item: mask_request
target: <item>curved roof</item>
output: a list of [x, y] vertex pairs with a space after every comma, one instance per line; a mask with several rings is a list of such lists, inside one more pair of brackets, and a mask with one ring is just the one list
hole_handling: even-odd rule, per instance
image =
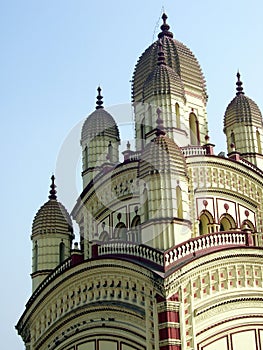
[[163, 94], [167, 94], [171, 93], [180, 97], [184, 98], [185, 94], [184, 93], [184, 87], [180, 77], [172, 68], [166, 65], [165, 57], [162, 49], [162, 45], [163, 44], [159, 43], [158, 62], [156, 68], [150, 73], [143, 86], [143, 100], [147, 99], [153, 95]]
[[38, 211], [34, 218], [32, 226], [32, 235], [39, 234], [52, 234], [57, 233], [68, 234], [70, 233], [73, 237], [73, 227], [71, 219], [65, 207], [61, 203], [57, 201], [55, 188], [54, 181], [54, 176], [52, 176], [52, 181], [49, 199]]
[[[200, 66], [196, 58], [189, 48], [188, 48], [182, 43], [174, 39], [173, 38], [173, 34], [169, 30], [170, 27], [166, 24], [167, 17], [164, 13], [163, 18], [164, 23], [161, 27], [161, 32], [158, 36], [162, 42], [166, 63], [181, 79], [184, 86], [185, 90], [194, 88], [200, 90], [205, 100], [207, 100], [206, 85], [204, 77]], [[139, 59], [136, 65], [133, 76], [132, 96], [134, 101], [142, 101], [142, 96], [143, 86], [146, 80], [155, 67], [158, 57], [158, 39], [146, 49]]]
[[157, 123], [156, 136], [153, 140], [146, 145], [144, 151], [142, 152], [141, 159], [139, 163], [139, 177], [143, 177], [149, 174], [168, 172], [175, 174], [186, 175], [187, 173], [187, 167], [185, 158], [180, 148], [173, 140], [166, 136], [163, 130], [162, 120], [160, 118], [160, 111], [159, 111]]
[[97, 103], [96, 101], [97, 106], [95, 111], [91, 113], [85, 121], [82, 128], [81, 135], [81, 142], [86, 141], [91, 139], [97, 136], [107, 136], [115, 139], [120, 142], [120, 137], [118, 127], [114, 119], [111, 114], [106, 111], [103, 106], [102, 97], [100, 93], [101, 89], [99, 86], [98, 90]]
[[235, 123], [239, 123], [252, 124], [259, 127], [262, 127], [262, 115], [260, 110], [256, 103], [251, 99], [244, 94], [242, 84], [240, 80], [240, 75], [238, 72], [237, 77], [238, 79], [236, 84], [237, 86], [237, 91], [236, 95], [232, 100], [227, 107], [224, 117], [224, 128], [228, 127]]

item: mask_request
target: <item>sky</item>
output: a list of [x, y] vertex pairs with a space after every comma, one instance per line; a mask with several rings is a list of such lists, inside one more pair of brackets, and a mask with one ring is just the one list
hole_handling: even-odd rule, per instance
[[[98, 2], [87, 0], [0, 0], [0, 40], [1, 50], [0, 61], [1, 73], [0, 96], [1, 134], [0, 143], [2, 159], [1, 184], [2, 240], [1, 287], [0, 291], [1, 315], [1, 342], [6, 349], [25, 349], [14, 328], [31, 293], [31, 243], [30, 238], [32, 221], [38, 209], [47, 201], [51, 174], [58, 177], [58, 199], [64, 194], [64, 203], [70, 212], [80, 185], [80, 173], [79, 166], [71, 154], [80, 150], [78, 133], [85, 118], [94, 110], [97, 85], [102, 86], [105, 106], [115, 106], [112, 110], [130, 103], [132, 76], [135, 64], [142, 52], [156, 39], [161, 23], [160, 17], [164, 8], [174, 37], [188, 46], [198, 59], [206, 79], [209, 98], [207, 107], [210, 137], [210, 141], [216, 145], [215, 152], [225, 151], [225, 137], [223, 133], [223, 118], [226, 107], [235, 95], [236, 72], [239, 68], [246, 95], [253, 99], [263, 112], [263, 95], [262, 91], [263, 73], [262, 67], [263, 57], [263, 23], [262, 19], [263, 7], [262, 0], [223, 0], [219, 1], [203, 0], [188, 0], [186, 7], [183, 1], [165, 0], [136, 0], [130, 1], [102, 0]], [[121, 130], [125, 130], [132, 120], [124, 113], [120, 118]], [[69, 173], [74, 175], [74, 187], [62, 186]]]

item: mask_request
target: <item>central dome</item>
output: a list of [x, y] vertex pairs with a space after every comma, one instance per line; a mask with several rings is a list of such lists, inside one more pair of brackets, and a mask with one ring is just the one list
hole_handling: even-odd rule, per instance
[[[161, 27], [161, 31], [158, 36], [162, 43], [165, 56], [166, 65], [175, 71], [181, 79], [185, 89], [186, 94], [194, 89], [200, 91], [205, 102], [207, 100], [206, 85], [204, 77], [200, 66], [194, 54], [183, 44], [173, 38], [173, 34], [169, 30], [169, 26], [166, 22], [167, 17], [164, 13], [162, 17], [164, 22]], [[133, 101], [140, 102], [143, 100], [143, 87], [146, 80], [155, 68], [158, 57], [158, 40], [157, 40], [146, 49], [139, 59], [136, 65], [133, 76], [132, 95]]]

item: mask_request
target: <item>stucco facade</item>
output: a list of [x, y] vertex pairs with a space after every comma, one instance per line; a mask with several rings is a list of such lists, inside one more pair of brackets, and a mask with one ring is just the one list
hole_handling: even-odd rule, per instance
[[[128, 145], [122, 157], [119, 153], [120, 135], [114, 117], [103, 108], [103, 98], [99, 87], [95, 111], [85, 121], [81, 134], [83, 189], [70, 215], [57, 198], [53, 176], [48, 201], [37, 211], [32, 228], [32, 295], [16, 327], [23, 339], [27, 350], [209, 350], [260, 350], [263, 346], [263, 281], [262, 202], [263, 194], [262, 115], [256, 103], [246, 96], [238, 72], [236, 95], [226, 108], [224, 123], [228, 155], [215, 155], [208, 134], [208, 122], [206, 110], [207, 98], [205, 80], [200, 66], [195, 56], [185, 45], [174, 39], [166, 18], [163, 13], [163, 23], [157, 40], [140, 56], [134, 71], [132, 92], [135, 120], [135, 150]], [[80, 239], [75, 244], [71, 218], [79, 225]]]

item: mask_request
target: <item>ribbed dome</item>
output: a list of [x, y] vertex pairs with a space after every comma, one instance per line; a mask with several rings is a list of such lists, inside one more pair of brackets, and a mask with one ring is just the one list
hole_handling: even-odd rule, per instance
[[65, 207], [61, 203], [57, 201], [55, 188], [54, 181], [54, 176], [52, 176], [52, 181], [50, 194], [49, 199], [38, 211], [33, 221], [32, 228], [32, 235], [37, 234], [42, 234], [59, 233], [66, 234], [71, 233], [73, 237], [73, 227], [71, 219]]
[[164, 94], [172, 94], [184, 98], [184, 89], [183, 84], [178, 74], [174, 70], [169, 67], [165, 65], [158, 65], [154, 70], [148, 77], [145, 82], [143, 88], [143, 100], [145, 100], [153, 95]]
[[242, 86], [242, 82], [240, 80], [240, 73], [237, 74], [238, 79], [237, 83], [237, 93], [233, 100], [229, 104], [226, 110], [224, 117], [224, 128], [229, 127], [235, 123], [240, 123], [251, 124], [255, 126], [262, 127], [262, 115], [260, 110], [256, 103], [253, 100], [246, 96], [244, 94]]
[[91, 114], [89, 116], [84, 123], [82, 128], [81, 137], [81, 141], [93, 139], [96, 136], [107, 136], [115, 138], [118, 142], [120, 140], [119, 131], [117, 125], [114, 120], [112, 116], [108, 112], [103, 109], [97, 109]]
[[163, 134], [154, 138], [151, 142], [147, 144], [142, 154], [139, 166], [139, 177], [144, 177], [150, 173], [154, 173], [156, 172], [161, 173], [166, 172], [183, 175], [186, 175], [187, 171], [186, 162], [183, 154], [181, 150], [177, 144], [173, 140]]
[[[204, 100], [207, 100], [206, 86], [204, 77], [200, 65], [192, 52], [183, 44], [173, 38], [173, 34], [169, 31], [169, 27], [165, 22], [167, 17], [164, 13], [163, 18], [165, 26], [161, 26], [162, 31], [159, 35], [159, 38], [162, 42], [166, 63], [166, 65], [173, 69], [180, 77], [186, 91], [194, 87], [201, 90]], [[142, 101], [142, 94], [144, 83], [156, 66], [158, 55], [158, 40], [145, 50], [137, 62], [133, 76], [132, 96], [134, 101]]]
[[103, 107], [102, 97], [100, 93], [101, 91], [100, 86], [98, 89], [97, 103], [96, 101], [97, 106], [95, 111], [89, 115], [83, 125], [81, 135], [81, 142], [86, 141], [91, 139], [97, 136], [108, 136], [117, 140], [120, 141], [119, 131], [116, 123], [114, 119]]

